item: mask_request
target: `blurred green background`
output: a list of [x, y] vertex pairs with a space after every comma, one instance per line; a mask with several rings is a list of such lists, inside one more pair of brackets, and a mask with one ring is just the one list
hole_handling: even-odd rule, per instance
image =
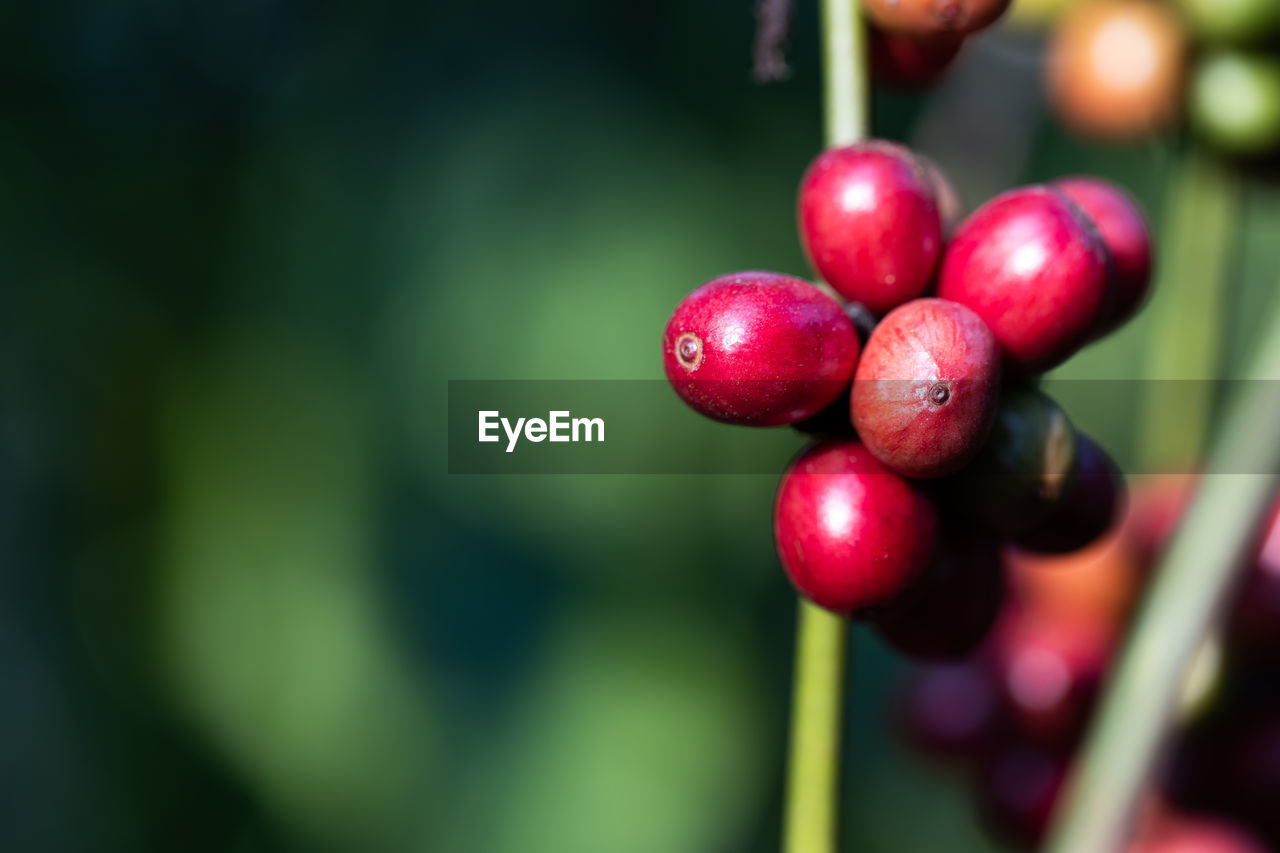
[[[774, 477], [450, 477], [444, 472], [447, 379], [660, 379], [658, 339], [672, 306], [703, 279], [745, 267], [808, 274], [793, 229], [794, 187], [821, 140], [816, 10], [800, 3], [786, 84], [751, 84], [752, 3], [488, 3], [82, 0], [8, 6], [0, 12], [0, 271], [0, 721], [0, 846], [13, 851], [414, 850], [468, 853], [703, 853], [774, 850], [778, 838], [794, 601], [774, 559], [768, 522]], [[1144, 200], [1157, 223], [1182, 142], [1102, 150], [1062, 136], [1045, 113], [1036, 83], [1039, 37], [998, 30], [975, 41], [943, 88], [929, 97], [876, 96], [877, 130], [934, 154], [974, 203], [1014, 183], [1087, 170], [1120, 180]], [[860, 630], [855, 637], [847, 740], [846, 845], [849, 850], [986, 850], [962, 788], [894, 745], [887, 719], [900, 664]], [[1269, 303], [1280, 246], [1271, 240], [1280, 200], [1265, 183], [1245, 190], [1248, 230], [1227, 297], [1250, 319]], [[1077, 379], [1142, 376], [1145, 318], [1061, 371]], [[1132, 451], [1131, 411], [1070, 412], [1120, 454]], [[720, 455], [746, 446], [740, 429], [697, 434]], [[1253, 320], [1242, 319], [1225, 340], [1229, 366], [1246, 351]]]

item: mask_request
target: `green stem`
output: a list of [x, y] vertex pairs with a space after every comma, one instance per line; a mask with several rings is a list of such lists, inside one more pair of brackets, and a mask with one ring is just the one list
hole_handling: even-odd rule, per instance
[[1280, 481], [1280, 443], [1274, 440], [1274, 424], [1280, 421], [1280, 396], [1272, 388], [1280, 376], [1280, 303], [1264, 331], [1262, 347], [1232, 399], [1191, 508], [1155, 578], [1090, 733], [1047, 849], [1053, 853], [1106, 853], [1121, 850], [1129, 839], [1139, 805], [1176, 715], [1185, 675], [1198, 648], [1214, 629], [1218, 615], [1252, 552], [1257, 531], [1266, 517]]
[[801, 599], [798, 612], [796, 658], [793, 689], [792, 724], [783, 847], [784, 853], [835, 853], [838, 835], [839, 764], [845, 661], [848, 629], [846, 620]]
[[[838, 836], [838, 804], [840, 749], [848, 626], [846, 620], [801, 599], [798, 612], [789, 763], [783, 837], [783, 853], [835, 853]], [[869, 122], [866, 35], [856, 0], [822, 0], [825, 138], [828, 148], [849, 144], [867, 136]]]

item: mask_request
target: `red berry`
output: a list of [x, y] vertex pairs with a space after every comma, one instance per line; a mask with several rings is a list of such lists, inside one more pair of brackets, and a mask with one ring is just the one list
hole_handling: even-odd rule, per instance
[[723, 276], [706, 283], [680, 302], [664, 331], [663, 354], [666, 375], [680, 397], [695, 410], [713, 419], [736, 424], [771, 426], [796, 422], [815, 414], [836, 399], [848, 385], [860, 349], [854, 326], [836, 301], [805, 281], [776, 273], [744, 272]]
[[1008, 612], [993, 633], [992, 664], [1000, 678], [1000, 694], [1014, 724], [1030, 741], [1047, 746], [1073, 746], [1086, 725], [1107, 669], [1115, 642], [1115, 628], [1097, 619], [1075, 618], [1063, 613], [1019, 608]]
[[997, 709], [993, 687], [984, 671], [971, 663], [926, 666], [908, 682], [898, 700], [898, 712], [894, 717], [901, 727], [900, 731], [910, 744], [926, 754], [947, 758], [963, 758], [977, 754], [993, 730]]
[[890, 87], [909, 90], [924, 88], [936, 82], [949, 67], [958, 53], [963, 41], [962, 37], [948, 33], [928, 36], [914, 36], [888, 32], [872, 25], [869, 30], [872, 71], [877, 81]]
[[937, 521], [934, 507], [906, 481], [886, 469], [855, 439], [816, 444], [800, 456], [783, 475], [774, 504], [774, 536], [779, 557], [794, 585], [817, 605], [842, 614], [865, 615], [894, 602], [916, 581], [933, 554]]
[[1010, 0], [865, 0], [864, 8], [869, 18], [877, 24], [891, 31], [924, 36], [946, 33], [963, 35], [974, 32], [993, 23], [1010, 6]]
[[938, 296], [969, 306], [986, 322], [1002, 346], [1009, 367], [1016, 373], [1035, 374], [1060, 364], [1088, 340], [1106, 303], [1109, 280], [1106, 254], [1096, 230], [1080, 210], [1064, 194], [1046, 187], [1034, 186], [1009, 191], [984, 204], [959, 227], [947, 251], [939, 279]]
[[936, 477], [958, 471], [980, 450], [994, 420], [999, 399], [1000, 351], [993, 334], [975, 313], [957, 303], [931, 298], [912, 301], [891, 311], [872, 332], [857, 368], [851, 399], [852, 422], [867, 448], [890, 469], [912, 477]]
[[890, 646], [913, 658], [929, 660], [960, 660], [976, 650], [995, 621], [1005, 597], [1005, 574], [998, 543], [987, 535], [956, 529], [945, 531], [937, 553], [915, 587], [900, 603], [885, 611], [875, 622], [876, 631]]
[[823, 152], [810, 166], [801, 183], [798, 213], [801, 241], [816, 272], [847, 299], [859, 301], [878, 315], [924, 293], [934, 276], [942, 246], [942, 227], [931, 181], [917, 160], [904, 147], [884, 141], [871, 141]]
[[1140, 208], [1130, 195], [1118, 186], [1098, 178], [1083, 176], [1059, 180], [1054, 184], [1074, 202], [1091, 220], [1097, 229], [1111, 260], [1111, 303], [1094, 332], [1096, 338], [1119, 327], [1137, 312], [1148, 294], [1152, 270], [1151, 236], [1147, 222]]
[[1075, 471], [1063, 497], [1052, 508], [1046, 518], [1030, 531], [1017, 537], [1016, 544], [1023, 549], [1044, 553], [1063, 554], [1084, 548], [1103, 537], [1112, 527], [1121, 512], [1124, 499], [1124, 482], [1114, 463], [1098, 445], [1086, 436], [1077, 433]]

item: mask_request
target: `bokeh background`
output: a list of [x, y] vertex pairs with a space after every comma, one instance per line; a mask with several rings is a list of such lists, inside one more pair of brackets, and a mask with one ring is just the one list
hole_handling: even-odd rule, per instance
[[[778, 842], [794, 601], [773, 555], [768, 518], [773, 476], [448, 476], [445, 449], [447, 379], [659, 379], [659, 332], [676, 301], [700, 282], [726, 271], [757, 267], [808, 275], [793, 224], [795, 185], [822, 140], [815, 4], [799, 3], [785, 84], [751, 83], [751, 2], [344, 3], [66, 0], [0, 9], [0, 847], [17, 851], [438, 851], [446, 853], [698, 853], [773, 850]], [[876, 130], [934, 155], [974, 203], [1018, 182], [1088, 171], [1122, 181], [1161, 224], [1187, 143], [1178, 137], [1105, 149], [1068, 137], [1047, 114], [1039, 89], [1042, 36], [1013, 24], [976, 38], [942, 87], [926, 97], [876, 93]], [[989, 850], [960, 785], [894, 744], [889, 717], [902, 664], [859, 629], [852, 656], [844, 803], [848, 850]], [[1228, 375], [1247, 351], [1280, 269], [1280, 196], [1265, 179], [1247, 181], [1226, 302], [1236, 307], [1220, 348]], [[1148, 320], [1163, 294], [1141, 319], [1062, 368], [1066, 377], [1135, 379], [1149, 374]], [[1136, 448], [1132, 412], [1084, 403], [1070, 414], [1122, 457]], [[747, 447], [739, 429], [655, 434], [656, 443], [703, 442], [707, 454]]]

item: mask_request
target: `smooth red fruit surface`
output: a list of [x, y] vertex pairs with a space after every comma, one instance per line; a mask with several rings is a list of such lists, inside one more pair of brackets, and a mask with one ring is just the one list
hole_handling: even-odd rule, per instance
[[926, 666], [907, 683], [897, 701], [898, 711], [895, 715], [901, 734], [909, 744], [926, 754], [944, 758], [961, 758], [978, 754], [992, 732], [996, 719], [997, 706], [993, 686], [983, 670], [971, 663]]
[[890, 31], [925, 36], [949, 33], [959, 35], [971, 33], [990, 25], [1009, 7], [1011, 0], [865, 0], [863, 8], [873, 22]]
[[893, 310], [875, 327], [857, 366], [850, 403], [853, 424], [866, 447], [892, 470], [912, 477], [938, 477], [957, 471], [978, 453], [990, 430], [998, 407], [1001, 358], [999, 347], [989, 328], [974, 312], [954, 302], [931, 298], [915, 300]]
[[875, 140], [822, 152], [808, 168], [800, 188], [798, 216], [801, 241], [813, 267], [823, 279], [844, 297], [861, 303], [878, 315], [924, 293], [933, 279], [942, 247], [942, 227], [931, 181], [909, 150], [896, 144]]
[[1017, 846], [1025, 847], [1038, 845], [1047, 829], [1064, 782], [1067, 769], [1063, 760], [1049, 752], [1025, 745], [1012, 745], [989, 756], [981, 768], [977, 792], [981, 817], [993, 834]]
[[1047, 187], [1033, 186], [1008, 191], [983, 205], [960, 226], [947, 249], [939, 277], [938, 296], [969, 306], [985, 321], [1001, 344], [1010, 371], [1025, 375], [1043, 372], [1063, 362], [1089, 339], [1108, 297], [1108, 261], [1099, 234], [1077, 206], [1063, 194]]
[[934, 553], [937, 522], [936, 512], [928, 500], [903, 479], [889, 471], [856, 440], [828, 441], [808, 449], [784, 472], [774, 504], [774, 536], [779, 557], [794, 585], [817, 605], [842, 614], [868, 614], [896, 601], [919, 577]]
[[960, 660], [977, 649], [995, 622], [1005, 598], [1005, 575], [998, 543], [993, 537], [957, 528], [944, 531], [937, 553], [914, 589], [876, 619], [874, 628], [891, 647], [913, 658], [937, 661]]
[[1094, 441], [1077, 433], [1075, 470], [1063, 498], [1053, 506], [1046, 518], [1030, 531], [1017, 537], [1016, 544], [1023, 549], [1045, 553], [1064, 554], [1084, 548], [1102, 538], [1113, 526], [1122, 513], [1125, 499], [1124, 481], [1113, 461]]
[[860, 350], [854, 325], [836, 301], [805, 281], [780, 274], [754, 271], [726, 275], [708, 282], [686, 297], [673, 313], [664, 333], [663, 358], [667, 377], [680, 397], [693, 409], [713, 419], [736, 424], [770, 426], [793, 423], [821, 411], [847, 388]]
[[1147, 221], [1135, 200], [1121, 188], [1100, 178], [1080, 176], [1057, 180], [1054, 185], [1070, 198], [1095, 225], [1111, 260], [1111, 302], [1094, 331], [1094, 336], [1099, 337], [1119, 327], [1134, 315], [1146, 299], [1151, 282], [1152, 266], [1151, 234]]
[[1019, 609], [1008, 613], [995, 630], [992, 643], [993, 665], [1000, 678], [1000, 692], [1005, 706], [1017, 728], [1032, 742], [1054, 746], [1073, 745], [1086, 725], [1108, 666], [1115, 641], [1115, 627], [1096, 619], [1074, 618], [1041, 610]]
[[909, 90], [927, 87], [939, 79], [955, 59], [963, 42], [962, 37], [950, 33], [928, 36], [914, 36], [888, 32], [872, 25], [869, 29], [872, 70], [875, 80], [889, 87]]

